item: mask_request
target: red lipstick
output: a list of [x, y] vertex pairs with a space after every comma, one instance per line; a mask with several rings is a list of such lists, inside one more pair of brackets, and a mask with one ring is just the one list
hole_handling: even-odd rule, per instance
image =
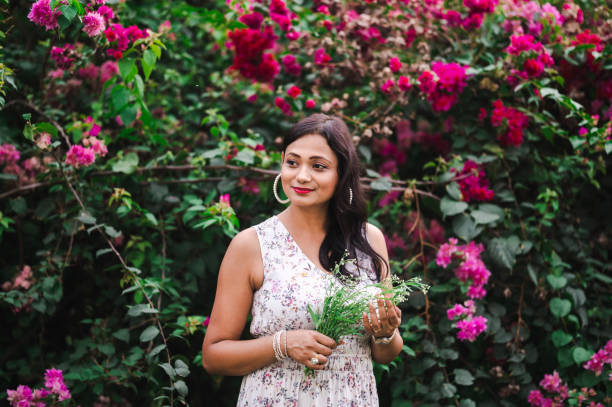
[[312, 189], [303, 188], [293, 187], [292, 188], [296, 193], [301, 194], [306, 194], [313, 191], [312, 190]]

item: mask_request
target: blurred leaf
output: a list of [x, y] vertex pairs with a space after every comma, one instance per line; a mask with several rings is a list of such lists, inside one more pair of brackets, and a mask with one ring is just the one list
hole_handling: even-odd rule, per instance
[[571, 303], [569, 300], [558, 298], [553, 298], [549, 303], [550, 310], [552, 314], [558, 318], [562, 318], [568, 315], [572, 308]]

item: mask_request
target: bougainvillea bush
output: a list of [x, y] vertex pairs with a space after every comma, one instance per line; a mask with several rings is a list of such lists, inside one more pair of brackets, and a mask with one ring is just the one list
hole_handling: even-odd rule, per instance
[[214, 297], [218, 267], [231, 236], [283, 209], [272, 197], [271, 183], [279, 168], [281, 136], [299, 119], [315, 111], [338, 115], [350, 125], [363, 165], [362, 181], [368, 193], [370, 221], [385, 230], [393, 271], [404, 279], [418, 274], [433, 286], [427, 296], [413, 295], [404, 307], [402, 333], [406, 347], [390, 366], [374, 366], [382, 406], [612, 406], [612, 243], [612, 175], [612, 12], [605, 0], [468, 0], [258, 1], [2, 0], [0, 6], [0, 309], [5, 333], [0, 340], [0, 398], [15, 406], [70, 405], [92, 406], [235, 405], [240, 378], [209, 376], [201, 366], [200, 349]]

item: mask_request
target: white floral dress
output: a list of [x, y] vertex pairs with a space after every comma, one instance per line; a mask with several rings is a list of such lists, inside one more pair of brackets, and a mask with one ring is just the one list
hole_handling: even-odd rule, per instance
[[[243, 378], [237, 406], [278, 406], [339, 407], [378, 406], [378, 397], [372, 367], [371, 353], [368, 336], [348, 336], [342, 338], [343, 343], [333, 351], [324, 370], [315, 371], [314, 376], [305, 377], [303, 365], [290, 358], [285, 359], [254, 371]], [[313, 264], [297, 245], [279, 218], [275, 216], [255, 226], [261, 249], [264, 271], [263, 285], [254, 294], [251, 311], [252, 317], [250, 332], [255, 337], [272, 335], [279, 330], [314, 329], [307, 307], [309, 303], [316, 311], [321, 308], [331, 276]], [[370, 284], [375, 277], [371, 259], [363, 253], [357, 253], [360, 273], [360, 284]]]

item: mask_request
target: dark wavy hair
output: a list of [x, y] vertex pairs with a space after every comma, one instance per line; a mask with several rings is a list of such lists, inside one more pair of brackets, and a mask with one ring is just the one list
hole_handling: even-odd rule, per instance
[[[350, 132], [343, 120], [337, 117], [318, 113], [304, 118], [293, 126], [288, 134], [283, 139], [282, 149], [283, 153], [289, 144], [306, 135], [317, 134], [323, 136], [338, 158], [338, 184], [328, 207], [328, 226], [326, 235], [319, 250], [319, 260], [324, 269], [331, 270], [342, 257], [346, 250], [349, 254], [349, 258], [357, 259], [356, 253], [357, 249], [370, 257], [374, 266], [377, 278], [379, 282], [384, 268], [388, 267], [382, 256], [373, 249], [367, 240], [366, 236], [367, 208], [364, 194], [360, 181], [360, 164]], [[347, 277], [355, 277], [343, 266], [340, 272]], [[349, 187], [353, 193], [352, 203], [349, 204]]]

